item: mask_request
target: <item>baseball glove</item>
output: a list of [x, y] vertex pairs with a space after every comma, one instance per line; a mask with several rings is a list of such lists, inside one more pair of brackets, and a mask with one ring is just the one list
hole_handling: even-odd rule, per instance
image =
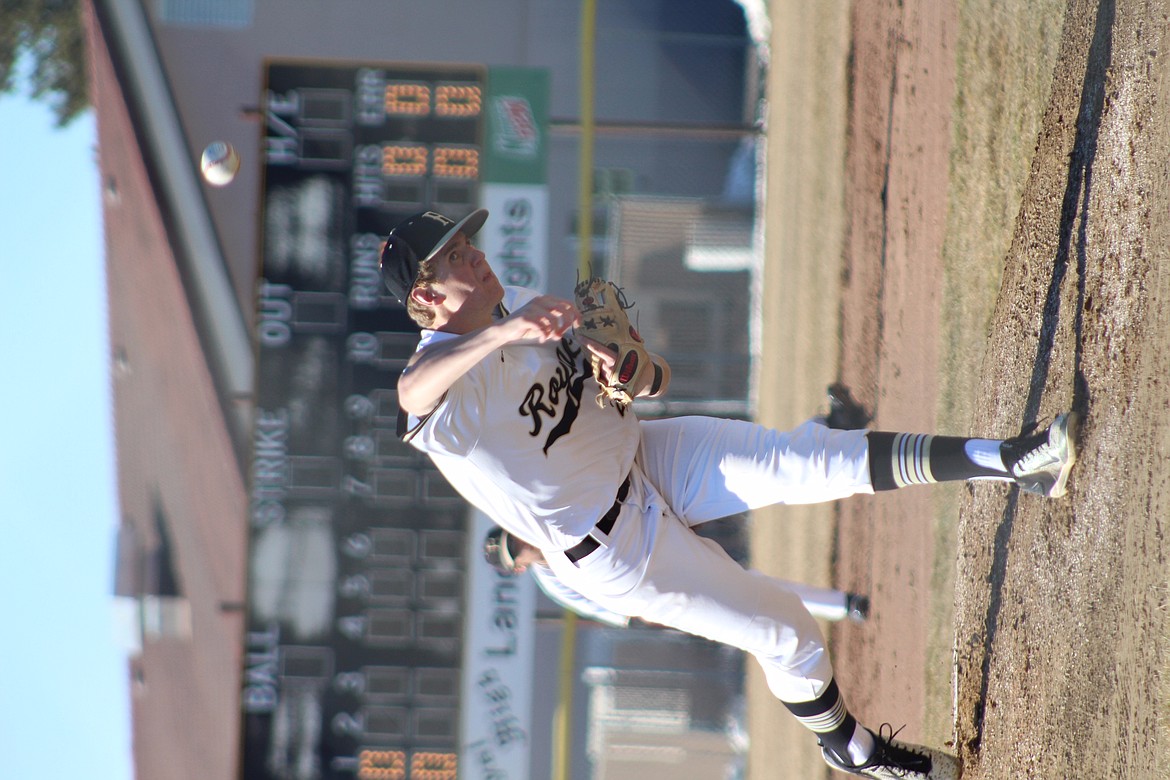
[[627, 301], [621, 289], [609, 281], [595, 276], [576, 284], [575, 301], [583, 320], [576, 332], [607, 347], [617, 355], [612, 375], [595, 355], [592, 359], [592, 371], [601, 389], [597, 397], [598, 405], [603, 407], [608, 403], [624, 408], [632, 402], [640, 377], [651, 365], [651, 360], [639, 334], [630, 322], [626, 312], [633, 307]]

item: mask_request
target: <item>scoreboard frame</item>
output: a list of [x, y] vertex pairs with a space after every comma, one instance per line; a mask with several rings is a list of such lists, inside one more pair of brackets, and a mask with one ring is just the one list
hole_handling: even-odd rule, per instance
[[487, 69], [477, 65], [371, 64], [272, 60], [265, 63], [260, 275], [257, 287], [257, 388], [249, 493], [248, 610], [244, 652], [241, 775], [253, 780], [299, 777], [375, 780], [453, 780], [458, 776], [460, 679], [469, 523], [467, 506], [428, 461], [396, 437], [396, 379], [417, 342], [417, 328], [382, 287], [377, 264], [386, 231], [404, 217], [432, 207], [458, 219], [479, 205], [483, 162]]

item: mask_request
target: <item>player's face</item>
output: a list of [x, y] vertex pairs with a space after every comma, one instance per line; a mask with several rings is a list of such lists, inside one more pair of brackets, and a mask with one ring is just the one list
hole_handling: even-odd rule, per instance
[[444, 308], [452, 314], [463, 311], [470, 306], [473, 311], [485, 307], [489, 311], [502, 299], [503, 287], [491, 269], [484, 254], [462, 233], [458, 233], [433, 259], [435, 278], [429, 287], [442, 295]]

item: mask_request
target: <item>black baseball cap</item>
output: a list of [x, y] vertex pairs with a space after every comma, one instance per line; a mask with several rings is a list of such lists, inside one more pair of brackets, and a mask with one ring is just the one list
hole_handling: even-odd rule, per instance
[[484, 543], [484, 552], [485, 560], [497, 571], [503, 574], [515, 574], [515, 553], [512, 547], [513, 537], [500, 527], [496, 527], [486, 535]]
[[470, 238], [480, 230], [488, 217], [488, 210], [478, 208], [460, 220], [456, 221], [435, 211], [426, 211], [415, 214], [397, 225], [390, 231], [381, 256], [380, 266], [382, 278], [387, 288], [401, 303], [405, 303], [418, 275], [420, 265], [429, 259], [460, 231]]

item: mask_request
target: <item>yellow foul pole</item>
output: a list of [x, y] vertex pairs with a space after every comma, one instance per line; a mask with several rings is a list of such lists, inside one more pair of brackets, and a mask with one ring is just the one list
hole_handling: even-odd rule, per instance
[[570, 780], [571, 754], [571, 728], [577, 616], [573, 613], [566, 610], [563, 615], [563, 625], [559, 680], [559, 692], [558, 703], [554, 714], [553, 737], [552, 780]]
[[582, 0], [580, 68], [580, 116], [581, 136], [579, 159], [578, 232], [579, 247], [578, 256], [578, 269], [583, 279], [589, 275], [592, 243], [593, 197], [594, 111], [594, 58], [596, 23], [596, 0]]
[[[580, 72], [579, 82], [580, 92], [581, 138], [579, 158], [578, 231], [578, 267], [580, 279], [590, 276], [593, 214], [592, 191], [593, 187], [594, 97], [594, 62], [596, 7], [596, 0], [582, 0], [581, 17]], [[558, 704], [554, 717], [552, 771], [553, 780], [570, 780], [571, 752], [571, 725], [577, 627], [577, 615], [566, 610], [564, 614], [560, 663]]]

